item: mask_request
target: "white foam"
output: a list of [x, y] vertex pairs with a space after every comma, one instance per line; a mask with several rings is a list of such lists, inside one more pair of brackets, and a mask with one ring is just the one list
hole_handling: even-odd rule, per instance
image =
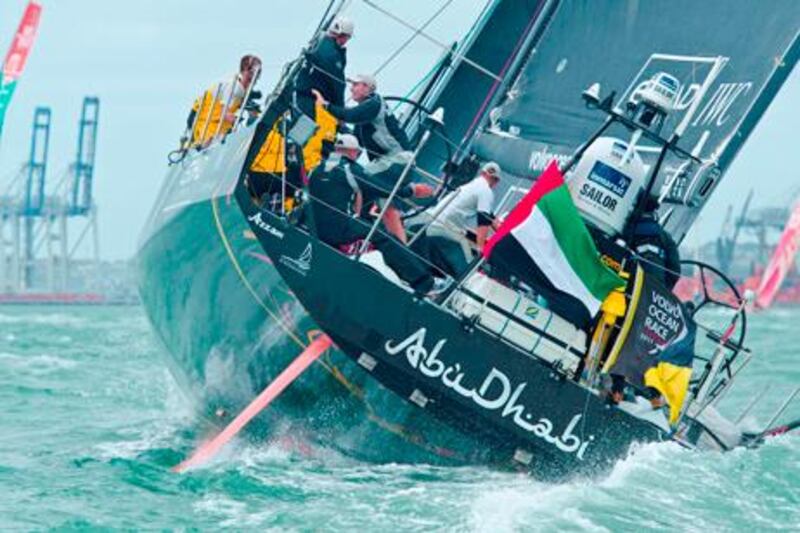
[[581, 481], [561, 484], [548, 484], [535, 481], [527, 477], [521, 477], [514, 481], [504, 483], [508, 486], [497, 489], [483, 490], [471, 505], [470, 528], [480, 531], [514, 531], [522, 529], [529, 530], [548, 531], [559, 530], [568, 527], [591, 531], [609, 531], [605, 528], [596, 524], [579, 509], [580, 504], [588, 500], [592, 488], [590, 484]]
[[632, 447], [628, 455], [615, 463], [610, 473], [600, 481], [600, 485], [607, 488], [619, 488], [628, 485], [631, 477], [649, 471], [656, 470], [663, 467], [663, 463], [672, 461], [676, 455], [687, 453], [700, 453], [690, 451], [683, 448], [678, 444], [672, 441], [668, 442], [639, 444]]
[[60, 313], [32, 314], [31, 313], [11, 314], [6, 314], [0, 313], [0, 323], [11, 324], [35, 324], [61, 326], [75, 326], [87, 323], [85, 319], [75, 315]]
[[47, 354], [33, 355], [21, 355], [4, 352], [0, 354], [0, 359], [5, 367], [23, 371], [30, 374], [39, 375], [48, 374], [59, 370], [70, 369], [77, 366], [78, 362], [73, 360]]

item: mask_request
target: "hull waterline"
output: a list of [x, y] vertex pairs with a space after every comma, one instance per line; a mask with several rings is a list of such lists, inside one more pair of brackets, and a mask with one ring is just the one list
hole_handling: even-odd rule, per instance
[[[205, 153], [190, 155], [184, 162], [171, 166], [142, 237], [136, 260], [139, 291], [146, 315], [165, 349], [165, 363], [180, 386], [194, 400], [202, 414], [221, 424], [229, 420], [291, 362], [319, 329], [307, 315], [258, 246], [231, 194], [249, 137], [243, 132], [229, 137], [225, 145], [213, 147]], [[287, 435], [305, 438], [357, 458], [373, 461], [457, 464], [480, 461], [469, 451], [471, 439], [411, 407], [373, 380], [345, 356], [333, 349], [299, 378], [275, 403], [255, 420], [248, 433], [259, 441]]]

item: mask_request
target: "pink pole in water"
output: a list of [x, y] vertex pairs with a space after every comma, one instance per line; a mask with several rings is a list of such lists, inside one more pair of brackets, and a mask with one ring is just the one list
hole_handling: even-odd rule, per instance
[[323, 353], [331, 346], [332, 342], [328, 336], [323, 334], [318, 337], [271, 383], [220, 433], [213, 439], [205, 443], [191, 456], [172, 469], [173, 472], [183, 472], [187, 469], [203, 463], [209, 460], [239, 432], [246, 424], [267, 406]]

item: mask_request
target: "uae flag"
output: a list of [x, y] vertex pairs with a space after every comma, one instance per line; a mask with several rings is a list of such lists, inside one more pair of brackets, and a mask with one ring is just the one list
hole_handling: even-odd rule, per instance
[[579, 327], [585, 328], [597, 313], [603, 300], [615, 289], [626, 285], [622, 279], [602, 262], [595, 244], [574, 204], [556, 163], [552, 162], [521, 201], [515, 207], [485, 246], [483, 254], [501, 278], [513, 276], [529, 285], [547, 300], [550, 309]]

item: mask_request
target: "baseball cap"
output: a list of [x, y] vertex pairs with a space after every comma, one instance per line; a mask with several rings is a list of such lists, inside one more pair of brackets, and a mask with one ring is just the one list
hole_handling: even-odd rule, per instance
[[377, 83], [374, 77], [368, 74], [356, 74], [351, 80], [350, 78], [351, 83], [362, 83], [372, 88], [373, 90], [377, 88]]
[[353, 134], [339, 134], [336, 139], [335, 144], [335, 148], [354, 149], [360, 149], [359, 141]]
[[494, 178], [499, 180], [501, 177], [501, 170], [498, 164], [494, 161], [490, 161], [486, 163], [481, 167], [481, 173], [485, 173], [488, 174]]

